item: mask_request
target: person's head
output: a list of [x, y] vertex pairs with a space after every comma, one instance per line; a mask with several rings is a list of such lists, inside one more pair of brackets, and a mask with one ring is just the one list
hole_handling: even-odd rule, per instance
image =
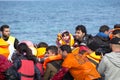
[[97, 43], [98, 42], [92, 41], [91, 42], [87, 44], [88, 50], [89, 53], [94, 52], [101, 46]]
[[46, 49], [48, 46], [48, 44], [44, 42], [40, 42], [37, 46], [37, 48], [45, 47]]
[[83, 35], [84, 37], [87, 33], [86, 27], [83, 25], [78, 25], [77, 27], [76, 25], [75, 32], [75, 38], [78, 39], [78, 40], [83, 38]]
[[65, 41], [70, 40], [70, 33], [68, 31], [64, 31], [64, 33], [63, 31], [61, 35], [63, 40]]
[[58, 54], [58, 47], [54, 45], [50, 45], [52, 46], [48, 46], [46, 49], [48, 56], [54, 56]]
[[120, 38], [120, 30], [116, 29], [118, 30], [114, 30], [113, 33], [112, 31], [113, 37], [117, 37]]
[[27, 40], [24, 40], [19, 43], [24, 43], [32, 50], [32, 54], [35, 55], [37, 54], [37, 51], [34, 45], [31, 41]]
[[16, 49], [19, 54], [24, 56], [29, 60], [35, 61], [33, 62], [36, 63], [36, 57], [32, 54], [32, 50], [28, 47], [26, 43], [19, 43], [17, 47], [17, 49]]
[[120, 28], [120, 24], [115, 24], [114, 26], [114, 30], [116, 28]]
[[44, 42], [40, 42], [37, 46], [37, 57], [41, 58], [45, 56], [46, 56], [48, 55], [44, 53], [46, 53], [46, 49], [48, 46], [48, 44]]
[[64, 58], [68, 55], [66, 54], [68, 54], [72, 52], [72, 50], [70, 46], [71, 45], [62, 45], [60, 48], [63, 59]]
[[30, 48], [28, 47], [26, 43], [20, 43], [19, 45], [18, 43], [17, 50], [18, 52], [23, 55], [32, 55], [32, 52]]
[[9, 37], [10, 35], [10, 29], [8, 25], [2, 25], [0, 29], [1, 32], [3, 37]]
[[114, 37], [116, 38], [112, 38], [110, 41], [110, 44], [113, 52], [120, 52], [120, 38]]
[[109, 34], [109, 30], [110, 28], [106, 25], [102, 25], [101, 27], [100, 25], [99, 32], [102, 32], [108, 35]]

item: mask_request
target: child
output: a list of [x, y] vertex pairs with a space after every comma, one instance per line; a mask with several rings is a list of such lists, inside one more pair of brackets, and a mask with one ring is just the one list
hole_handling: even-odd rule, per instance
[[70, 45], [72, 47], [74, 44], [74, 39], [72, 35], [72, 34], [65, 30], [66, 31], [64, 31], [60, 33], [58, 33], [57, 37], [57, 41], [56, 42], [59, 47], [66, 44], [66, 45]]

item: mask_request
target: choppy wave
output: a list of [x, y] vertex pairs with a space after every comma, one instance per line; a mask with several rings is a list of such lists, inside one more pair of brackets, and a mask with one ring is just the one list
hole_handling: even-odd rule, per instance
[[111, 27], [112, 28], [114, 24], [119, 23], [120, 23], [120, 4], [120, 0], [42, 0], [38, 1], [0, 1], [0, 25], [6, 24], [10, 25], [11, 29], [11, 35], [12, 35], [16, 37], [20, 40], [30, 40], [35, 43], [38, 43], [42, 41], [46, 42], [49, 44], [55, 44], [55, 41], [57, 33], [63, 30], [69, 30], [73, 35], [75, 31], [75, 27], [80, 24], [82, 24], [86, 26], [88, 33], [93, 34], [95, 35], [98, 31], [99, 26], [105, 24]]

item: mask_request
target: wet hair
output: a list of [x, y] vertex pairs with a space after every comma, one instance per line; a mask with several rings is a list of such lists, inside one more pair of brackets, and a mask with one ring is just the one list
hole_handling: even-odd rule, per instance
[[43, 47], [47, 48], [48, 46], [48, 44], [44, 42], [40, 42], [37, 46], [37, 48]]
[[9, 26], [7, 25], [3, 25], [0, 27], [0, 31], [2, 31], [3, 32], [5, 28], [9, 28]]
[[80, 25], [76, 26], [75, 30], [78, 31], [76, 30], [81, 30], [83, 32], [81, 33], [85, 33], [86, 36], [87, 32], [87, 31], [85, 26], [83, 25]]
[[103, 25], [101, 26], [100, 27], [99, 32], [104, 32], [109, 30], [110, 29], [107, 25]]
[[32, 53], [31, 49], [27, 46], [28, 45], [24, 43], [20, 43], [17, 47], [17, 51], [20, 52], [18, 53], [23, 55], [29, 60], [35, 61], [33, 62], [36, 63], [36, 61], [35, 57]]
[[67, 51], [65, 52], [70, 53], [72, 52], [71, 46], [70, 48], [70, 45], [62, 45], [61, 47], [60, 45], [60, 49], [63, 51]]
[[115, 23], [114, 28], [120, 28], [120, 24], [116, 24]]
[[114, 30], [112, 33], [113, 35], [120, 34], [120, 30]]
[[55, 53], [56, 56], [58, 53], [58, 47], [54, 45], [50, 45], [52, 46], [48, 46], [46, 49], [46, 51], [50, 50], [51, 52]]

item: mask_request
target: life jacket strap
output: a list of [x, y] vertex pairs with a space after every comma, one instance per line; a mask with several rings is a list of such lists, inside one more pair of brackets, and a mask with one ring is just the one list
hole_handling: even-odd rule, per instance
[[21, 75], [22, 76], [30, 78], [33, 78], [35, 76], [33, 75], [28, 75], [20, 73]]
[[89, 58], [88, 59], [89, 61], [93, 63], [93, 64], [97, 66], [99, 64], [97, 62]]

